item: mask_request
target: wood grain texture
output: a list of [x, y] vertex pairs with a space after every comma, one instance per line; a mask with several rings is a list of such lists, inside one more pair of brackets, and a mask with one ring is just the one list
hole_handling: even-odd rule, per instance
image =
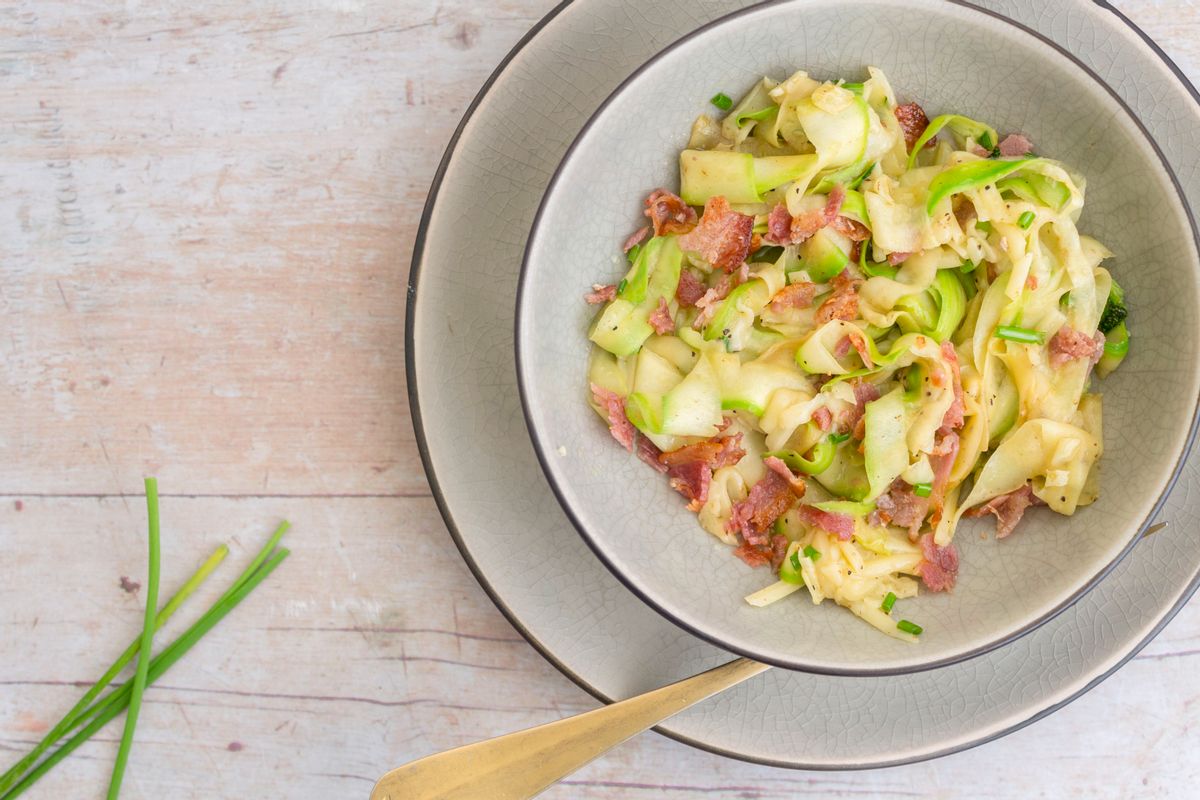
[[[17, 0], [0, 8], [0, 317], [0, 545], [6, 569], [0, 584], [0, 761], [14, 760], [102, 669], [140, 624], [140, 596], [120, 588], [122, 575], [140, 581], [144, 531], [140, 478], [155, 473], [164, 492], [164, 588], [170, 590], [220, 541], [233, 541], [235, 552], [206, 593], [189, 603], [177, 632], [284, 516], [295, 521], [292, 559], [149, 694], [125, 784], [128, 798], [365, 797], [374, 777], [407, 759], [592, 708], [596, 703], [540, 658], [499, 615], [457, 556], [429, 495], [413, 441], [403, 378], [403, 309], [408, 260], [424, 195], [445, 142], [471, 98], [503, 54], [552, 4], [552, 0], [369, 2], [365, 0], [121, 3]], [[820, 797], [982, 797], [1192, 797], [1200, 775], [1200, 750], [1192, 727], [1200, 701], [1200, 608], [1193, 603], [1134, 662], [1070, 707], [999, 742], [936, 762], [859, 774], [792, 773], [722, 759], [650, 734], [627, 744], [547, 794], [552, 798]], [[1119, 6], [1200, 79], [1200, 4], [1128, 0]], [[100, 797], [120, 732], [111, 727], [48, 777], [30, 797]]]

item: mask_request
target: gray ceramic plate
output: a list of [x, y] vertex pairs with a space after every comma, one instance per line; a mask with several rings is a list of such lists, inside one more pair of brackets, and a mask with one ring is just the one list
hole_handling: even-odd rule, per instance
[[[775, 665], [836, 674], [890, 674], [938, 666], [984, 652], [1048, 620], [1087, 590], [1123, 556], [1160, 503], [1182, 462], [1200, 388], [1197, 254], [1190, 219], [1153, 143], [1126, 107], [1092, 73], [1045, 39], [1000, 17], [942, 0], [873, 1], [789, 0], [732, 14], [672, 45], [621, 85], [575, 140], [545, 196], [528, 244], [517, 309], [518, 377], [530, 427], [550, 483], [588, 542], [622, 580], [673, 621], [729, 650]], [[992, 520], [962, 524], [956, 542], [964, 562], [953, 594], [927, 594], [903, 603], [903, 614], [926, 628], [918, 646], [883, 636], [830, 602], [816, 608], [801, 594], [759, 610], [741, 599], [775, 579], [767, 571], [750, 569], [702, 530], [666, 482], [616, 445], [586, 402], [589, 323], [595, 312], [580, 299], [593, 282], [615, 282], [624, 269], [612, 263], [626, 234], [642, 224], [641, 200], [654, 186], [678, 187], [677, 158], [694, 120], [718, 89], [738, 97], [765, 74], [781, 81], [799, 67], [819, 78], [865, 79], [867, 64], [882, 68], [902, 100], [916, 98], [932, 115], [956, 112], [1031, 136], [1040, 154], [1063, 159], [1087, 177], [1087, 204], [1079, 228], [1098, 236], [1118, 255], [1106, 262], [1129, 294], [1136, 340], [1130, 359], [1098, 389], [1104, 393], [1105, 442], [1100, 501], [1070, 517], [1034, 511], [1016, 536], [1001, 542], [978, 535]], [[1156, 414], [1139, 414], [1148, 387], [1156, 397]]]
[[[541, 474], [526, 432], [516, 391], [512, 339], [516, 279], [526, 233], [551, 174], [588, 116], [635, 68], [678, 37], [744, 4], [732, 2], [574, 0], [547, 18], [507, 59], [469, 112], [439, 172], [416, 246], [408, 320], [408, 374], [414, 419], [428, 473], [451, 533], [477, 577], [515, 626], [558, 668], [601, 700], [629, 696], [726, 661], [730, 656], [673, 626], [637, 599], [609, 573], [573, 531]], [[953, 752], [1013, 730], [1069, 702], [1126, 661], [1168, 621], [1196, 587], [1200, 546], [1193, 533], [1200, 520], [1200, 467], [1193, 456], [1160, 516], [1174, 524], [1137, 546], [1095, 589], [1057, 618], [1010, 645], [958, 665], [896, 678], [849, 678], [774, 671], [677, 716], [659, 730], [682, 741], [730, 756], [783, 766], [833, 769], [901, 763]], [[1200, 148], [1200, 110], [1179, 77], [1112, 11], [1079, 0], [1045, 9], [1042, 3], [992, 2], [986, 5], [1063, 43], [1116, 87], [1154, 134], [1177, 170], [1192, 206], [1200, 201], [1200, 178], [1191, 156]]]

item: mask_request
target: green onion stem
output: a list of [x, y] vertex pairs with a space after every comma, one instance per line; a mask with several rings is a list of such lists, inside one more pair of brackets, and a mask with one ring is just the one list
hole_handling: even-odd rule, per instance
[[806, 545], [803, 551], [804, 555], [812, 561], [818, 560], [821, 556], [820, 551], [810, 545]]
[[160, 525], [157, 483], [155, 478], [149, 477], [144, 481], [148, 516], [148, 574], [143, 629], [140, 641], [135, 674], [131, 688], [125, 725], [113, 769], [108, 792], [108, 800], [118, 800], [120, 790], [133, 741], [149, 670], [157, 615], [157, 601], [160, 572]]
[[923, 497], [930, 497], [932, 493], [932, 483], [918, 483], [913, 485], [913, 492], [916, 496]]
[[[101, 677], [30, 752], [0, 777], [0, 796], [2, 796], [39, 757], [59, 740], [73, 727], [77, 718], [111, 683], [139, 651], [142, 637], [140, 633]], [[155, 630], [160, 630], [174, 614], [226, 557], [229, 553], [228, 546], [221, 544], [159, 611], [155, 623]]]
[[895, 604], [897, 597], [894, 592], [889, 591], [883, 600], [880, 607], [885, 613], [890, 614]]
[[897, 624], [897, 629], [915, 636], [919, 635], [923, 632], [923, 628], [919, 625], [910, 621], [901, 619]]
[[[261, 554], [238, 582], [199, 620], [150, 662], [146, 681], [151, 685], [188, 651], [282, 563], [290, 552], [285, 548], [281, 548], [263, 565], [265, 554]], [[125, 685], [109, 694], [80, 717], [93, 717], [89, 723], [21, 780], [11, 791], [2, 796], [0, 800], [12, 800], [23, 793], [47, 772], [120, 713], [129, 703], [131, 686]], [[288, 526], [285, 522], [272, 538], [271, 549]], [[264, 548], [264, 553], [271, 553]]]
[[1043, 344], [1045, 340], [1045, 336], [1042, 332], [1013, 325], [1001, 325], [996, 328], [995, 333], [996, 337], [1002, 339], [1021, 343], [1034, 344]]
[[1018, 226], [1023, 229], [1028, 229], [1032, 224], [1036, 216], [1033, 211], [1027, 210], [1020, 215], [1018, 219]]
[[723, 93], [718, 93], [711, 98], [710, 102], [715, 106], [722, 110], [727, 111], [733, 107], [733, 101], [729, 96]]

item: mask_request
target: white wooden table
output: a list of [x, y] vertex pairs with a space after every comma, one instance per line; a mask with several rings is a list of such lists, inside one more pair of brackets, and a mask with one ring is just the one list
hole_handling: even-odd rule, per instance
[[[294, 522], [293, 556], [270, 581], [148, 693], [126, 782], [126, 798], [363, 798], [379, 773], [410, 758], [592, 708], [596, 703], [545, 662], [505, 622], [463, 566], [437, 513], [418, 459], [405, 398], [402, 314], [409, 256], [424, 196], [448, 135], [489, 71], [555, 0], [377, 0], [210, 0], [203, 2], [13, 0], [0, 6], [0, 649], [0, 761], [13, 761], [68, 707], [141, 625], [143, 597], [120, 587], [121, 576], [143, 581], [145, 530], [140, 478], [157, 474], [164, 497], [164, 587], [176, 587], [218, 542], [231, 541], [234, 556], [189, 610], [194, 615], [285, 515]], [[1200, 603], [1192, 603], [1138, 659], [1068, 709], [1000, 741], [931, 763], [859, 774], [794, 773], [725, 760], [651, 734], [628, 744], [547, 794], [554, 798], [815, 797], [1047, 797], [1195, 797], [1200, 776]], [[1125, 0], [1119, 5], [1200, 80], [1200, 4]], [[40, 784], [29, 797], [102, 797], [121, 731], [112, 724]]]

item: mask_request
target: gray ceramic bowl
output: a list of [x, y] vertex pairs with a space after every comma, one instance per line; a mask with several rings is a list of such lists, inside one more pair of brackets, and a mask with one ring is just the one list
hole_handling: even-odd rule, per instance
[[[888, 674], [931, 668], [983, 653], [1049, 620], [1083, 594], [1127, 552], [1170, 488], [1184, 457], [1200, 396], [1197, 243], [1190, 215], [1154, 143], [1117, 97], [1067, 53], [1024, 28], [971, 7], [928, 0], [883, 3], [809, 0], [754, 7], [701, 29], [659, 54], [624, 83], [585, 126], [549, 187], [529, 239], [517, 300], [518, 377], [527, 419], [546, 475], [569, 516], [604, 563], [639, 596], [674, 622], [724, 648], [783, 667], [835, 674]], [[586, 402], [587, 329], [592, 310], [577, 300], [592, 282], [619, 278], [619, 242], [640, 223], [641, 200], [653, 187], [677, 185], [676, 160], [692, 121], [715, 91], [739, 94], [765, 73], [781, 79], [800, 67], [818, 77], [863, 76], [867, 64], [883, 68], [902, 100], [916, 99], [932, 114], [953, 111], [989, 121], [998, 129], [1028, 133], [1041, 153], [1067, 161], [1088, 178], [1087, 204], [1079, 226], [1103, 240], [1117, 255], [1108, 263], [1130, 296], [1134, 350], [1125, 365], [1101, 386], [1106, 401], [1101, 500], [1067, 519], [1044, 510], [1032, 511], [1015, 536], [1001, 542], [979, 536], [991, 523], [963, 524], [956, 538], [963, 564], [953, 594], [924, 594], [905, 605], [926, 630], [917, 646], [886, 638], [829, 602], [815, 608], [800, 594], [761, 610], [744, 604], [742, 597], [772, 580], [765, 570], [749, 570], [701, 528], [664, 481], [616, 445]]]

